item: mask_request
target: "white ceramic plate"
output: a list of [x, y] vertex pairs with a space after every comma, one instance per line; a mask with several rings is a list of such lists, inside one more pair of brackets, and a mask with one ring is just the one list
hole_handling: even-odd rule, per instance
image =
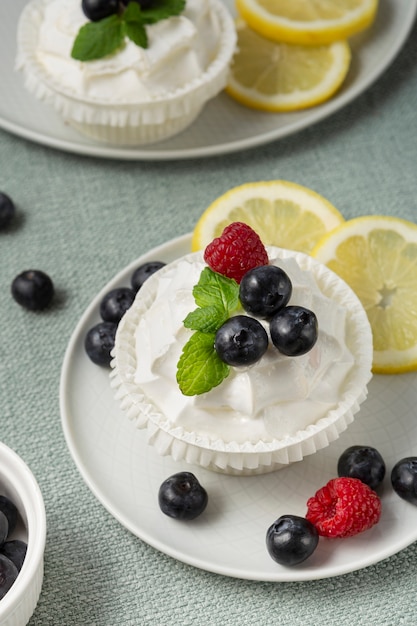
[[[223, 475], [177, 463], [166, 457], [161, 457], [146, 443], [144, 431], [137, 429], [122, 412], [110, 387], [108, 371], [93, 364], [85, 354], [83, 344], [86, 331], [99, 321], [99, 302], [105, 293], [116, 286], [129, 285], [130, 275], [140, 263], [151, 260], [171, 261], [189, 251], [191, 238], [187, 235], [150, 251], [117, 275], [94, 299], [80, 320], [69, 343], [63, 365], [60, 390], [62, 423], [67, 445], [82, 476], [96, 497], [120, 523], [141, 539], [157, 549], [181, 561], [208, 571], [239, 578], [269, 581], [300, 581], [336, 576], [368, 566], [394, 554], [417, 539], [417, 508], [400, 499], [391, 489], [389, 475], [394, 464], [403, 457], [417, 454], [417, 422], [414, 417], [417, 400], [417, 374], [373, 378], [370, 385], [369, 395], [355, 421], [336, 443], [316, 454], [275, 473], [257, 477], [236, 477]], [[388, 466], [382, 495], [383, 511], [380, 523], [369, 531], [347, 540], [321, 540], [315, 554], [300, 567], [289, 569], [278, 565], [269, 557], [265, 545], [266, 529], [283, 513], [305, 515], [307, 499], [336, 474], [337, 459], [345, 448], [356, 443], [373, 445], [381, 452]], [[209, 492], [209, 505], [203, 515], [192, 522], [179, 522], [162, 515], [157, 500], [159, 486], [166, 477], [185, 468], [193, 471]]]
[[[196, 122], [188, 129], [172, 139], [146, 147], [136, 149], [115, 147], [96, 143], [84, 137], [63, 123], [57, 114], [26, 91], [21, 76], [13, 71], [16, 51], [16, 31], [18, 18], [27, 0], [4, 1], [0, 3], [1, 78], [0, 127], [25, 138], [52, 147], [75, 153], [106, 158], [160, 160], [205, 157], [233, 152], [261, 145], [294, 133], [327, 117], [354, 99], [376, 80], [396, 56], [408, 35], [417, 11], [417, 0], [381, 0], [378, 16], [372, 28], [352, 39], [353, 59], [351, 70], [341, 91], [327, 103], [305, 111], [283, 114], [272, 114], [253, 111], [236, 103], [224, 93], [208, 104]], [[224, 0], [226, 4], [233, 12], [234, 0]]]

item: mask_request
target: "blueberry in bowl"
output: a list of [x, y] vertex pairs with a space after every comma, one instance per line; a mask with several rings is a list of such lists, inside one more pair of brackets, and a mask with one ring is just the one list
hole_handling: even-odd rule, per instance
[[45, 509], [41, 492], [36, 480], [28, 467], [18, 455], [4, 444], [0, 442], [0, 511], [6, 519], [7, 535], [5, 539], [0, 545], [0, 623], [4, 626], [23, 626], [28, 623], [36, 607], [43, 583], [43, 565], [46, 536], [46, 522]]

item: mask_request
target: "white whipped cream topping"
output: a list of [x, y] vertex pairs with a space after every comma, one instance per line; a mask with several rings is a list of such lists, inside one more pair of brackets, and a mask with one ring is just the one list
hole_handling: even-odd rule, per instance
[[[354, 358], [347, 344], [346, 310], [337, 301], [330, 299], [323, 294], [312, 272], [301, 269], [295, 259], [270, 258], [269, 262], [284, 269], [292, 281], [293, 289], [290, 304], [302, 305], [314, 311], [318, 319], [319, 335], [317, 342], [310, 352], [302, 356], [290, 358], [280, 354], [271, 343], [262, 359], [250, 367], [232, 368], [229, 377], [218, 386], [205, 394], [189, 397], [182, 394], [176, 382], [177, 363], [184, 345], [192, 332], [184, 327], [183, 321], [188, 313], [197, 308], [191, 290], [198, 280], [205, 263], [187, 257], [151, 277], [156, 294], [151, 305], [145, 309], [135, 332], [137, 362], [135, 382], [144, 394], [174, 427], [178, 426], [212, 440], [234, 441], [238, 443], [264, 441], [288, 437], [316, 422], [338, 403], [341, 389], [354, 363]], [[267, 330], [269, 324], [262, 322]]]
[[40, 26], [37, 51], [38, 60], [49, 74], [65, 89], [79, 96], [122, 103], [137, 102], [146, 102], [180, 88], [199, 78], [216, 56], [218, 52], [220, 37], [220, 27], [217, 15], [211, 8], [209, 0], [187, 0], [185, 9], [180, 15], [163, 20], [146, 27], [149, 45], [145, 50], [126, 38], [122, 51], [104, 58], [87, 62], [81, 62], [71, 58], [71, 50], [78, 31], [88, 20], [81, 9], [81, 0], [47, 0], [44, 4], [42, 22]]

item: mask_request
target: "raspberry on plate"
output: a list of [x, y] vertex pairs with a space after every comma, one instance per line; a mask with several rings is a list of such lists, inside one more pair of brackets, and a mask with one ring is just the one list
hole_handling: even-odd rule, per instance
[[204, 254], [204, 260], [213, 271], [233, 279], [239, 283], [245, 274], [250, 270], [256, 267], [269, 264], [267, 252], [258, 234], [249, 226], [241, 222], [233, 222], [224, 229], [220, 237], [214, 239], [206, 248]]
[[315, 495], [307, 501], [307, 511], [306, 518], [316, 526], [319, 535], [331, 538], [352, 536], [369, 529], [379, 521], [381, 513], [381, 501], [377, 494], [367, 485], [360, 480], [355, 478], [342, 477], [330, 480], [326, 485], [317, 491]]

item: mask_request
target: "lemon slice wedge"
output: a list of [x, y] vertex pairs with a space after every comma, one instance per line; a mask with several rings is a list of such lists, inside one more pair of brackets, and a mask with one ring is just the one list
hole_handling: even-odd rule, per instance
[[344, 221], [343, 216], [330, 202], [312, 190], [288, 181], [277, 180], [271, 181], [249, 183], [233, 188], [214, 201], [202, 214], [195, 227], [192, 239], [192, 250], [204, 249], [215, 237], [220, 235], [225, 227], [232, 222], [239, 221], [246, 223], [256, 231], [265, 245], [272, 245], [308, 253], [322, 237]]
[[330, 98], [340, 87], [344, 81], [350, 67], [351, 53], [348, 43], [344, 41], [337, 42], [327, 45], [311, 47], [272, 42], [253, 31], [242, 21], [237, 21], [238, 45], [232, 63], [226, 90], [229, 95], [242, 104], [256, 109], [274, 112], [299, 110], [319, 104]]
[[398, 373], [417, 369], [417, 225], [402, 219], [383, 216], [366, 216], [347, 221], [321, 240], [313, 250], [312, 255], [325, 264], [349, 284], [361, 301], [366, 311], [372, 328], [374, 347], [373, 371], [377, 373]]
[[378, 0], [236, 0], [236, 5], [239, 13], [248, 26], [263, 36], [272, 40], [296, 44], [309, 45], [318, 45], [327, 44], [348, 38], [370, 26], [375, 18], [378, 6]]

